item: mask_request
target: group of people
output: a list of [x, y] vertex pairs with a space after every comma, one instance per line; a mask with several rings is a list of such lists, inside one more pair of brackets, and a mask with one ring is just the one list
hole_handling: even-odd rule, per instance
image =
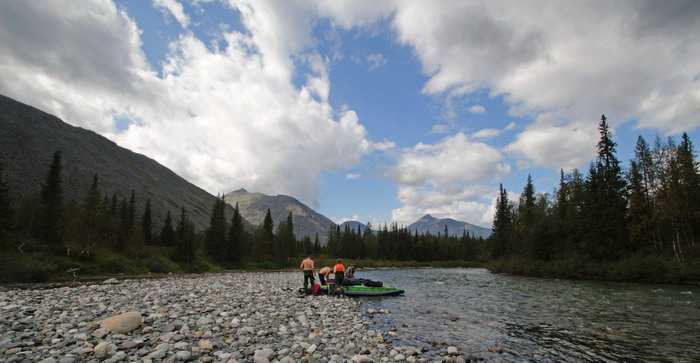
[[[342, 286], [345, 278], [354, 278], [354, 267], [350, 266], [347, 270], [341, 259], [337, 259], [336, 263], [333, 267], [325, 266], [319, 269], [318, 273], [319, 279], [321, 285], [328, 285], [330, 282], [338, 286]], [[311, 256], [307, 256], [300, 264], [300, 268], [303, 272], [304, 276], [304, 289], [306, 290], [309, 286], [313, 286], [315, 282], [314, 274], [315, 270], [315, 264]], [[331, 272], [333, 275], [333, 279], [329, 279]]]

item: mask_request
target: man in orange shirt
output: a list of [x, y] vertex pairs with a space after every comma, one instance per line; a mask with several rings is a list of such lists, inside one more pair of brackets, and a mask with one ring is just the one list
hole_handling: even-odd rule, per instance
[[307, 256], [300, 264], [300, 269], [302, 269], [304, 276], [304, 290], [306, 290], [309, 285], [309, 280], [312, 287], [314, 283], [314, 262], [311, 258], [311, 256]]
[[342, 287], [344, 278], [345, 267], [342, 262], [341, 259], [337, 259], [337, 262], [333, 269], [335, 277], [335, 281], [338, 288]]

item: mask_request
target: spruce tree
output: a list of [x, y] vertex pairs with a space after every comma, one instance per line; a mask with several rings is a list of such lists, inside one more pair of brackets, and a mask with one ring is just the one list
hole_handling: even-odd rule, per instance
[[313, 253], [315, 254], [319, 254], [321, 251], [321, 247], [319, 239], [318, 233], [316, 233], [315, 236], [313, 248]]
[[274, 223], [271, 216], [271, 212], [269, 208], [268, 208], [262, 224], [257, 234], [256, 235], [256, 239], [254, 247], [255, 251], [254, 252], [255, 257], [261, 258], [272, 257], [274, 254], [273, 248], [274, 240], [274, 234], [273, 230], [274, 226]]
[[173, 224], [171, 215], [170, 211], [168, 211], [165, 219], [163, 227], [160, 234], [160, 240], [162, 245], [171, 246], [174, 244], [174, 235]]
[[116, 193], [114, 193], [111, 198], [111, 202], [109, 211], [111, 216], [115, 216], [116, 218], [118, 211], [118, 199]]
[[87, 246], [91, 244], [95, 238], [98, 232], [98, 215], [100, 207], [100, 198], [101, 194], [99, 188], [99, 178], [97, 174], [94, 174], [92, 183], [85, 199], [83, 207], [84, 221], [83, 219], [85, 238], [84, 242]]
[[286, 250], [286, 257], [293, 257], [297, 255], [296, 246], [296, 239], [294, 234], [294, 230], [292, 213], [290, 210], [288, 213], [287, 220], [285, 224], [284, 234], [284, 238], [283, 238]]
[[152, 219], [151, 202], [151, 198], [147, 199], [143, 215], [142, 216], [141, 224], [143, 235], [143, 240], [146, 245], [150, 245], [153, 241], [152, 230]]
[[501, 258], [510, 254], [509, 247], [512, 234], [512, 212], [506, 189], [499, 183], [499, 195], [496, 204], [496, 212], [494, 216], [493, 229], [493, 233], [491, 237], [493, 242], [492, 256], [495, 258]]
[[600, 139], [597, 146], [597, 157], [591, 167], [586, 190], [586, 222], [594, 228], [589, 228], [585, 238], [586, 249], [590, 256], [597, 260], [614, 259], [620, 256], [623, 247], [627, 245], [626, 210], [627, 205], [626, 194], [626, 185], [619, 162], [616, 156], [616, 145], [613, 139], [606, 117], [603, 115], [599, 124]]
[[239, 262], [243, 251], [243, 229], [242, 216], [240, 215], [238, 203], [236, 203], [231, 221], [231, 224], [229, 228], [227, 250], [227, 262], [235, 264]]
[[64, 224], [63, 222], [64, 206], [62, 180], [62, 155], [61, 151], [55, 151], [46, 180], [41, 189], [41, 207], [42, 211], [41, 216], [40, 232], [39, 236], [43, 242], [48, 243], [50, 249], [57, 251], [61, 250], [63, 246], [63, 236]]
[[192, 265], [195, 259], [196, 253], [196, 245], [195, 245], [193, 229], [186, 212], [185, 208], [181, 208], [181, 212], [176, 231], [176, 240], [175, 259], [188, 265]]
[[129, 200], [127, 216], [126, 224], [127, 228], [127, 235], [130, 235], [134, 228], [136, 219], [136, 211], [135, 202], [136, 204], [135, 196], [135, 192], [132, 188]]
[[212, 208], [209, 227], [206, 234], [206, 250], [209, 256], [219, 262], [223, 262], [226, 258], [226, 235], [225, 202], [221, 197], [217, 197]]
[[0, 160], [0, 239], [10, 230], [12, 225], [13, 211], [12, 211], [9, 193], [9, 189], [5, 181], [4, 177], [4, 171], [2, 162]]

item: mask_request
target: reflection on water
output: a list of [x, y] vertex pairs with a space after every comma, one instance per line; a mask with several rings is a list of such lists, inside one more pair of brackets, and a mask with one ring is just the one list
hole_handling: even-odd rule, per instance
[[[697, 287], [572, 281], [530, 278], [492, 274], [483, 269], [406, 269], [402, 270], [363, 270], [358, 276], [384, 281], [386, 286], [395, 286], [407, 290], [404, 297], [366, 299], [367, 307], [388, 309], [392, 314], [375, 316], [373, 321], [382, 328], [396, 328], [398, 344], [429, 346], [454, 345], [467, 354], [483, 357], [489, 360], [582, 361], [700, 361], [700, 292]], [[502, 348], [503, 354], [488, 352], [493, 347]]]

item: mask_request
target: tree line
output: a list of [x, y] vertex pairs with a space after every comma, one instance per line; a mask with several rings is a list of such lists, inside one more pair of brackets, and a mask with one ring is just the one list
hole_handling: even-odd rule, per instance
[[2, 165], [0, 165], [0, 240], [5, 241], [5, 248], [11, 248], [20, 254], [31, 253], [41, 253], [49, 255], [62, 255], [90, 259], [98, 248], [106, 248], [121, 252], [128, 251], [138, 251], [145, 246], [169, 246], [173, 248], [175, 261], [189, 262], [193, 261], [195, 248], [198, 239], [194, 224], [190, 221], [185, 209], [181, 208], [176, 222], [168, 211], [162, 227], [157, 230], [153, 223], [151, 200], [147, 199], [143, 210], [136, 211], [136, 193], [133, 189], [128, 196], [121, 196], [116, 193], [110, 195], [101, 192], [99, 176], [95, 173], [82, 201], [66, 200], [64, 194], [62, 151], [55, 151], [45, 179], [36, 195], [30, 195], [19, 202], [15, 209], [11, 203], [10, 191], [3, 177]]
[[567, 172], [561, 169], [559, 185], [552, 194], [535, 192], [532, 176], [528, 177], [518, 200], [510, 200], [507, 190], [500, 185], [493, 225], [493, 234], [486, 240], [463, 231], [462, 235], [450, 235], [447, 230], [436, 235], [418, 233], [396, 223], [386, 224], [378, 228], [369, 223], [364, 229], [330, 224], [327, 234], [327, 243], [322, 246], [319, 236], [296, 238], [291, 211], [283, 222], [274, 224], [269, 208], [260, 226], [252, 226], [244, 221], [237, 204], [231, 209], [221, 195], [216, 198], [212, 207], [209, 226], [201, 232], [196, 229], [185, 208], [180, 208], [173, 216], [168, 210], [161, 226], [154, 225], [151, 200], [146, 198], [143, 209], [137, 210], [137, 193], [133, 189], [128, 195], [108, 194], [101, 191], [99, 175], [95, 174], [81, 201], [66, 200], [64, 194], [62, 153], [56, 150], [39, 191], [14, 205], [0, 163], [0, 240], [2, 248], [20, 254], [35, 253], [89, 259], [101, 248], [124, 254], [141, 253], [151, 246], [183, 266], [190, 266], [203, 258], [224, 267], [240, 267], [247, 261], [274, 261], [279, 266], [288, 266], [301, 255], [320, 255], [358, 259], [418, 261], [496, 261], [517, 258], [544, 262], [557, 260], [618, 261], [633, 256], [658, 256], [684, 264], [699, 261], [700, 248], [696, 242], [700, 228], [700, 178], [693, 144], [685, 132], [679, 140], [656, 138], [652, 146], [640, 135], [628, 169], [624, 171], [616, 153], [616, 144], [604, 115], [599, 124], [600, 138], [597, 145], [597, 154], [586, 175], [576, 169]]
[[532, 177], [528, 176], [525, 186], [517, 202], [511, 201], [506, 190], [500, 186], [491, 239], [491, 258], [498, 259], [521, 257], [532, 260], [547, 261], [562, 259], [581, 259], [593, 261], [617, 261], [634, 256], [660, 256], [684, 264], [697, 260], [700, 255], [697, 239], [700, 228], [700, 180], [693, 144], [687, 134], [683, 133], [678, 143], [671, 137], [664, 141], [658, 135], [652, 146], [640, 135], [637, 140], [633, 158], [625, 172], [616, 154], [616, 144], [604, 114], [598, 125], [600, 138], [597, 144], [597, 154], [586, 175], [575, 169], [569, 172], [561, 170], [559, 184], [553, 194], [535, 192]]

